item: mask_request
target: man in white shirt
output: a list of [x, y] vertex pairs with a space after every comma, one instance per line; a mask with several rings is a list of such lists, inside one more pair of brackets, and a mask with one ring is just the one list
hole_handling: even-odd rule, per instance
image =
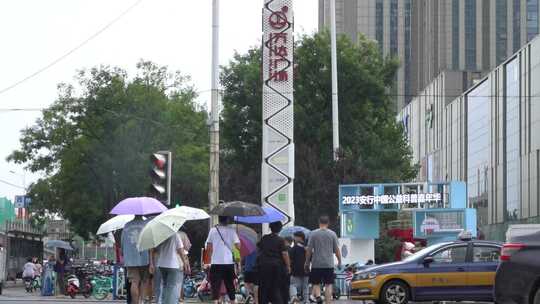
[[221, 285], [224, 282], [231, 304], [235, 304], [235, 289], [234, 285], [235, 273], [235, 264], [233, 251], [235, 246], [239, 251], [240, 245], [240, 241], [235, 229], [228, 226], [229, 218], [225, 216], [219, 216], [219, 224], [212, 228], [209, 233], [206, 243], [206, 250], [211, 257], [210, 280], [213, 301], [217, 304], [219, 301]]
[[156, 248], [157, 258], [155, 254], [150, 256], [150, 272], [154, 273], [155, 268], [158, 267], [161, 275], [161, 301], [158, 303], [167, 304], [177, 304], [179, 300], [179, 292], [182, 287], [184, 272], [189, 274], [190, 270], [189, 261], [186, 256], [183, 249], [183, 245], [179, 235], [176, 233], [163, 242]]
[[22, 275], [23, 279], [34, 279], [36, 270], [36, 266], [35, 265], [32, 261], [32, 258], [28, 258], [27, 261], [23, 267], [23, 273]]

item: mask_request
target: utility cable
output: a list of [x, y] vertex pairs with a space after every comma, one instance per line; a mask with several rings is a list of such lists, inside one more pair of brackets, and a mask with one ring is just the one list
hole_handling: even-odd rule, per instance
[[8, 185], [14, 187], [21, 189], [25, 189], [24, 187], [11, 183], [7, 181], [3, 180], [0, 179], [0, 182]]
[[75, 52], [80, 49], [104, 32], [134, 9], [138, 5], [144, 0], [138, 0], [119, 15], [108, 23], [103, 27], [93, 34], [76, 46], [53, 61], [27, 76], [23, 78], [4, 88], [0, 89], [0, 94], [2, 94], [37, 76], [43, 72], [54, 66]]

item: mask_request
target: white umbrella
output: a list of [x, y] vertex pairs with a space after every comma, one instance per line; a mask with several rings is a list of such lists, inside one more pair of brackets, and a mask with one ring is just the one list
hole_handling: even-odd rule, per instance
[[181, 206], [170, 210], [168, 210], [178, 215], [184, 217], [187, 221], [194, 220], [202, 220], [210, 218], [210, 215], [205, 211], [201, 209], [187, 206]]
[[141, 231], [137, 245], [138, 249], [141, 251], [156, 247], [160, 244], [179, 231], [180, 227], [186, 222], [186, 218], [180, 214], [178, 208], [174, 208], [168, 210], [157, 216], [147, 223]]
[[106, 234], [117, 230], [123, 229], [126, 224], [134, 219], [135, 215], [118, 215], [101, 224], [96, 234], [98, 235], [102, 234]]

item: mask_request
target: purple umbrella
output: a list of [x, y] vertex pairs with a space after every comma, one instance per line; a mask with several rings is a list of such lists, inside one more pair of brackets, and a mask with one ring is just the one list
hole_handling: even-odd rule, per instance
[[120, 215], [124, 214], [133, 215], [140, 215], [157, 214], [161, 213], [167, 209], [162, 203], [157, 200], [153, 198], [147, 197], [133, 197], [125, 199], [120, 202], [111, 210], [110, 214]]

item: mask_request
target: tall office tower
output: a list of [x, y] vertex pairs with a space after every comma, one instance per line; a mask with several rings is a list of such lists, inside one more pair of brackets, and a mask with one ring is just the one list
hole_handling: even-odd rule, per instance
[[[396, 110], [400, 109], [405, 104], [409, 102], [415, 92], [409, 91], [412, 87], [410, 82], [412, 74], [411, 69], [412, 50], [411, 46], [412, 4], [413, 0], [336, 0], [336, 30], [338, 34], [346, 34], [352, 41], [357, 41], [359, 32], [363, 34], [369, 39], [377, 41], [383, 54], [397, 56], [402, 64], [397, 73], [396, 86], [391, 93], [395, 98], [397, 105]], [[326, 28], [330, 21], [328, 0], [319, 0], [319, 29]]]
[[[478, 71], [486, 73], [510, 56], [539, 33], [539, 0], [336, 0], [336, 22], [337, 32], [348, 35], [352, 40], [357, 40], [359, 32], [378, 42], [383, 53], [395, 55], [399, 58], [402, 64], [397, 74], [397, 86], [395, 92], [398, 111], [438, 76], [444, 70]], [[319, 30], [329, 25], [329, 0], [319, 0]]]
[[480, 71], [486, 73], [508, 58], [539, 33], [539, 0], [413, 0], [413, 54], [412, 63], [415, 67], [416, 72], [412, 80], [414, 86], [413, 91], [417, 92], [424, 89], [428, 84], [444, 70]]

